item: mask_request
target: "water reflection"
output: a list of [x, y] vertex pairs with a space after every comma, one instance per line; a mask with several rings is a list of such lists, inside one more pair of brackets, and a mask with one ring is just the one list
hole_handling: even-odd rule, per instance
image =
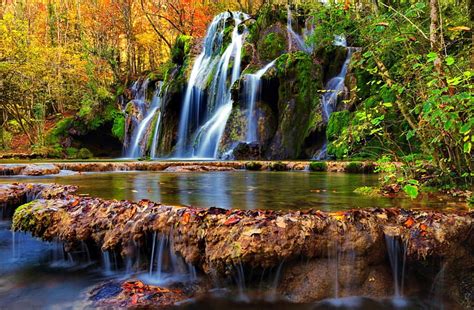
[[[374, 186], [377, 182], [378, 175], [331, 173], [289, 172], [261, 172], [239, 171], [237, 172], [171, 173], [167, 172], [123, 172], [89, 173], [65, 176], [0, 178], [0, 183], [10, 183], [14, 180], [20, 182], [43, 182], [78, 185], [80, 193], [101, 197], [107, 199], [126, 199], [133, 200], [148, 199], [168, 204], [208, 207], [214, 206], [224, 208], [257, 209], [300, 209], [315, 208], [328, 211], [355, 208], [378, 207], [413, 207], [413, 202], [408, 199], [394, 199], [365, 197], [352, 192], [359, 186]], [[417, 202], [417, 207], [446, 207], [445, 202], [433, 199]]]

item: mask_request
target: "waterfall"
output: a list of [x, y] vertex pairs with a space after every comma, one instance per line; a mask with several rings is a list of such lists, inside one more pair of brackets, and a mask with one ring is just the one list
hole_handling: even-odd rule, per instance
[[172, 283], [188, 281], [195, 281], [197, 278], [196, 268], [191, 264], [186, 264], [182, 258], [175, 253], [173, 242], [172, 233], [167, 235], [160, 233], [154, 232], [153, 235], [152, 250], [150, 259], [150, 263], [147, 274], [141, 276], [142, 279], [148, 283], [159, 285], [167, 285]]
[[152, 143], [150, 153], [150, 155], [153, 159], [156, 155], [156, 151], [159, 135], [159, 129], [161, 118], [162, 92], [163, 82], [160, 81], [157, 88], [154, 92], [151, 102], [147, 109], [145, 100], [146, 94], [146, 89], [148, 86], [148, 80], [145, 80], [142, 85], [137, 91], [136, 81], [132, 88], [132, 94], [135, 94], [134, 102], [137, 102], [144, 111], [140, 113], [144, 116], [139, 122], [133, 132], [126, 155], [127, 158], [139, 158], [145, 155], [148, 139], [148, 134], [150, 131], [150, 126], [154, 118], [157, 117], [155, 127], [152, 133]]
[[386, 246], [389, 260], [392, 271], [394, 283], [394, 297], [393, 301], [396, 306], [402, 307], [406, 305], [406, 300], [403, 299], [403, 292], [405, 276], [406, 255], [407, 243], [401, 244], [401, 240], [393, 236], [385, 235]]
[[[240, 75], [241, 52], [245, 31], [239, 31], [242, 20], [249, 18], [246, 14], [239, 12], [225, 12], [216, 16], [213, 20], [207, 31], [202, 52], [197, 58], [193, 66], [184, 97], [178, 132], [178, 140], [176, 148], [176, 156], [182, 158], [190, 157], [209, 158], [216, 158], [219, 143], [232, 109], [231, 88]], [[225, 49], [221, 56], [220, 52], [224, 47], [224, 32], [230, 18], [232, 18], [234, 25], [231, 42]], [[203, 96], [206, 84], [210, 85], [207, 93], [207, 97]], [[230, 68], [231, 60], [234, 61]]]
[[[339, 97], [345, 86], [345, 80], [347, 73], [348, 68], [353, 52], [353, 48], [348, 47], [347, 50], [347, 55], [344, 63], [338, 75], [332, 78], [326, 83], [324, 92], [321, 98], [322, 116], [324, 123], [328, 123], [331, 113], [336, 109]], [[325, 139], [323, 146], [319, 151], [314, 157], [314, 159], [319, 160], [325, 159], [327, 155], [327, 142]], [[335, 38], [334, 45], [339, 46], [347, 47], [346, 40], [344, 36], [336, 36]]]
[[275, 60], [268, 64], [263, 68], [253, 74], [247, 74], [244, 82], [244, 86], [245, 96], [247, 104], [247, 125], [246, 142], [250, 143], [258, 140], [257, 133], [257, 121], [255, 113], [255, 106], [256, 102], [260, 95], [261, 91], [261, 79], [264, 74], [275, 64]]
[[293, 39], [296, 43], [298, 49], [310, 54], [313, 50], [313, 45], [306, 43], [306, 39], [314, 32], [314, 25], [311, 23], [308, 24], [308, 19], [305, 24], [305, 28], [302, 35], [296, 33], [293, 29], [293, 19], [291, 10], [290, 6], [287, 6], [287, 26], [288, 38], [289, 50], [292, 50], [292, 45]]

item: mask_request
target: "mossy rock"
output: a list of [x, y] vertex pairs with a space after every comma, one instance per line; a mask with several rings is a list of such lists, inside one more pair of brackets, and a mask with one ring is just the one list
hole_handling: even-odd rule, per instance
[[344, 129], [348, 127], [350, 123], [350, 112], [346, 110], [345, 111], [335, 112], [331, 113], [327, 126], [326, 133], [326, 137], [328, 141], [333, 141], [337, 139], [342, 133]]
[[179, 35], [176, 39], [175, 43], [172, 49], [171, 50], [171, 58], [173, 63], [181, 65], [184, 64], [185, 60], [191, 49], [192, 42], [193, 38], [191, 36], [183, 35]]
[[266, 35], [263, 39], [259, 41], [258, 46], [258, 51], [260, 56], [262, 60], [270, 61], [275, 59], [279, 56], [285, 52], [286, 46], [286, 38], [280, 33], [271, 32]]
[[254, 171], [258, 171], [262, 169], [263, 165], [261, 163], [257, 162], [247, 162], [245, 165], [245, 169], [247, 170]]
[[93, 153], [88, 149], [86, 148], [81, 148], [77, 154], [77, 158], [82, 159], [89, 159], [94, 157]]
[[350, 162], [346, 165], [345, 170], [346, 172], [351, 173], [373, 173], [375, 170], [375, 165], [372, 163], [368, 162], [366, 163], [353, 161], [355, 162]]
[[275, 66], [279, 82], [278, 97], [278, 128], [272, 143], [270, 156], [274, 158], [297, 158], [302, 156], [303, 145], [305, 140], [309, 135], [322, 121], [319, 90], [323, 88], [322, 81], [322, 69], [320, 65], [314, 62], [310, 55], [303, 52], [292, 53], [284, 54], [277, 59]]
[[310, 163], [309, 166], [310, 171], [319, 171], [319, 172], [323, 171], [327, 171], [327, 164], [326, 162], [318, 161], [314, 161]]
[[287, 171], [289, 170], [288, 165], [282, 162], [274, 162], [269, 165], [269, 170], [274, 171]]

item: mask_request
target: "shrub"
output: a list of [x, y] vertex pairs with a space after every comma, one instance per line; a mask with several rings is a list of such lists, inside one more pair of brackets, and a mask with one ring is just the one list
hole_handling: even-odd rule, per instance
[[82, 159], [89, 159], [93, 157], [93, 154], [89, 149], [85, 148], [81, 148], [77, 154], [77, 158]]

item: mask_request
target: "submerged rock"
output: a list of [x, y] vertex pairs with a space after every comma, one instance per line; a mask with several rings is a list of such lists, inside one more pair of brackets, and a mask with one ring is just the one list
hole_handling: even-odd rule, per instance
[[28, 164], [21, 172], [22, 175], [33, 176], [37, 176], [54, 174], [58, 174], [60, 171], [59, 167], [53, 164]]

